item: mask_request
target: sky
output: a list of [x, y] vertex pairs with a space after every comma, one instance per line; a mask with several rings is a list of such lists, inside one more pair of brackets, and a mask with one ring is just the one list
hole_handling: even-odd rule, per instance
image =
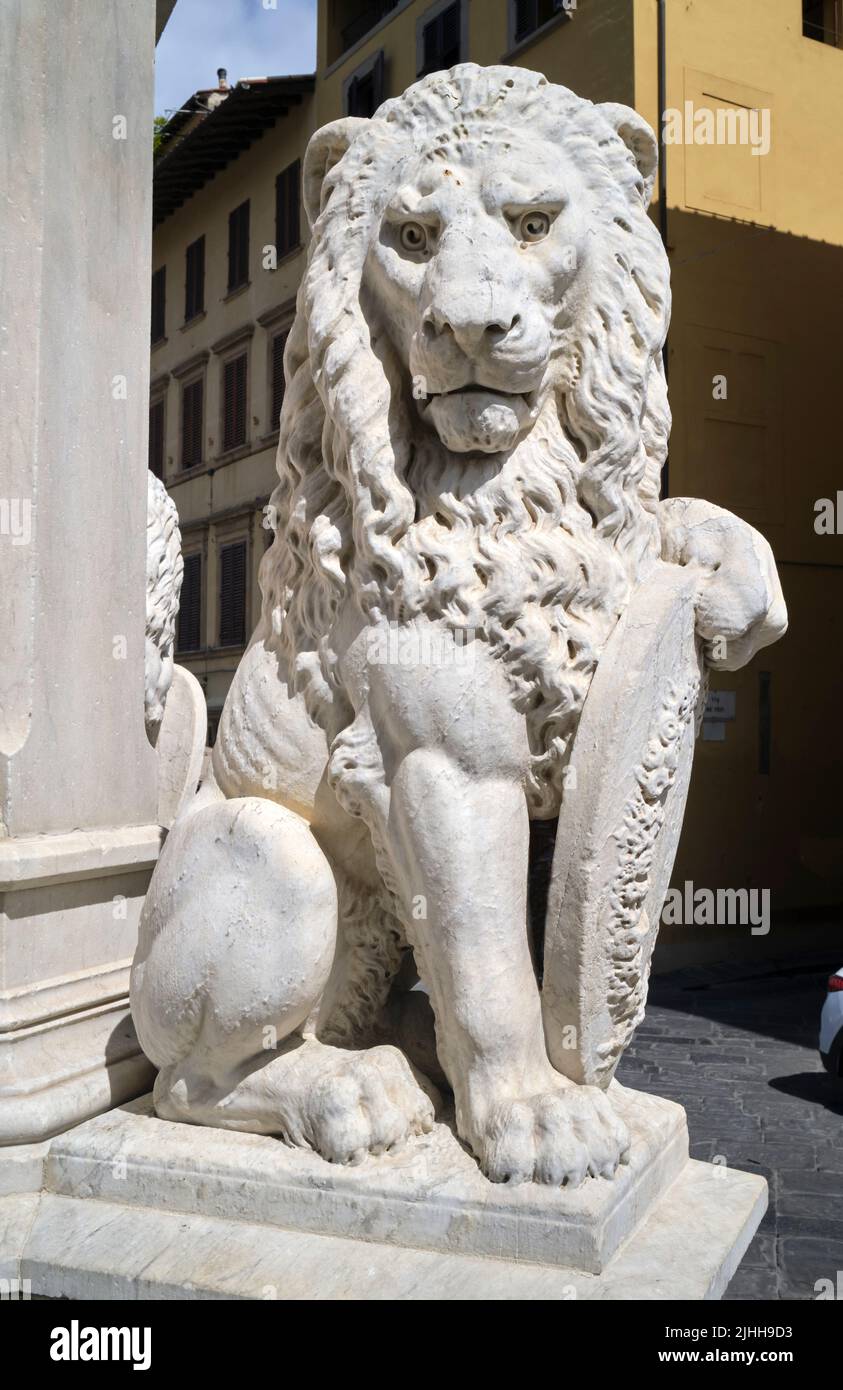
[[216, 69], [226, 67], [229, 84], [248, 77], [313, 72], [316, 59], [316, 0], [176, 0], [175, 7], [156, 50], [155, 114], [168, 116], [196, 90], [217, 86]]

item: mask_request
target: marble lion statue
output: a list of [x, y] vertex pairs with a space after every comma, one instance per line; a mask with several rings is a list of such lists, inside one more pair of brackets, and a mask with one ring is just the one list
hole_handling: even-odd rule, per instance
[[[786, 615], [769, 545], [744, 522], [702, 501], [658, 499], [670, 422], [662, 361], [670, 304], [668, 260], [648, 209], [658, 153], [652, 131], [631, 108], [590, 102], [526, 69], [464, 65], [425, 77], [368, 119], [343, 118], [312, 136], [302, 174], [312, 241], [286, 353], [276, 488], [269, 511], [275, 535], [261, 565], [262, 617], [229, 691], [213, 756], [213, 774], [169, 833], [146, 900], [132, 982], [132, 1003], [141, 1045], [159, 1070], [153, 1098], [159, 1117], [279, 1136], [335, 1162], [359, 1162], [431, 1129], [445, 1083], [453, 1094], [455, 1129], [490, 1180], [565, 1185], [613, 1175], [630, 1153], [618, 1084], [583, 1084], [549, 1059], [540, 966], [527, 924], [529, 821], [559, 815], [576, 728], [611, 632], [654, 567], [685, 566], [695, 577], [695, 634], [710, 663], [733, 669], [785, 631]], [[425, 1054], [425, 1010], [436, 1029]]]

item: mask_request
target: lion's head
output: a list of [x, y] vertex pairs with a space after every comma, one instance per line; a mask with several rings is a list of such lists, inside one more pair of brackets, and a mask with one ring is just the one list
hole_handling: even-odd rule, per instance
[[669, 424], [661, 356], [669, 315], [669, 264], [647, 208], [657, 161], [650, 128], [629, 108], [591, 103], [527, 70], [466, 64], [425, 78], [367, 120], [344, 119], [314, 134], [304, 163], [305, 200], [313, 236], [286, 356], [287, 387], [278, 442], [277, 537], [262, 565], [265, 617], [316, 717], [343, 702], [330, 636], [341, 599], [350, 594], [370, 620], [405, 620], [421, 612], [484, 638], [503, 658], [529, 725], [536, 760], [530, 800], [535, 814], [551, 813], [561, 768], [597, 657], [636, 579], [658, 549], [655, 502]]

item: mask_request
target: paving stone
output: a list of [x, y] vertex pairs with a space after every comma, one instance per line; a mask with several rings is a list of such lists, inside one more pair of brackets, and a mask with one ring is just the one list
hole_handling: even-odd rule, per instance
[[723, 1067], [752, 1066], [753, 1070], [752, 1074], [756, 1074], [761, 1063], [754, 1060], [761, 1054], [754, 1053], [750, 1056], [748, 1050], [744, 1049], [731, 1054], [727, 1052], [707, 1050], [694, 1059], [694, 1066], [701, 1065], [719, 1067], [713, 1074], [718, 1075], [724, 1074]]
[[843, 1243], [843, 1218], [835, 1220], [828, 1204], [818, 1201], [814, 1213], [803, 1211], [798, 1214], [790, 1214], [777, 1207], [776, 1220], [777, 1233], [782, 1237], [813, 1238], [823, 1241]]
[[810, 1296], [816, 1296], [816, 1283], [821, 1279], [830, 1279], [836, 1284], [839, 1271], [843, 1276], [843, 1243], [818, 1236], [809, 1237], [799, 1236], [787, 1236], [779, 1240], [779, 1266], [783, 1276], [791, 1287], [802, 1290]]
[[[731, 1081], [759, 1078], [765, 1074], [762, 1065], [758, 1063], [737, 1063], [727, 1062], [709, 1063], [707, 1057], [701, 1064], [711, 1069], [711, 1077]], [[698, 1061], [694, 1066], [698, 1067], [701, 1065]]]
[[[792, 1217], [808, 1217], [816, 1220], [818, 1204], [815, 1193], [795, 1193], [780, 1188], [777, 1200], [778, 1214], [782, 1219]], [[826, 1211], [826, 1223], [829, 1235], [833, 1236], [836, 1232], [843, 1241], [843, 1209], [836, 1200], [840, 1190], [836, 1194], [830, 1191], [825, 1194], [829, 1199]]]
[[748, 1267], [744, 1261], [727, 1288], [723, 1301], [774, 1300], [779, 1299], [779, 1277], [775, 1267], [764, 1269]]
[[801, 1194], [818, 1194], [839, 1199], [843, 1202], [843, 1172], [834, 1173], [822, 1170], [813, 1171], [802, 1169], [781, 1169], [778, 1173], [780, 1191], [784, 1193]]
[[693, 1153], [705, 1159], [724, 1154], [730, 1167], [765, 1175], [770, 1186], [770, 1209], [732, 1284], [728, 1298], [754, 1300], [815, 1298], [815, 1281], [843, 1269], [843, 1089], [826, 1076], [817, 1053], [817, 1031], [825, 980], [837, 964], [820, 957], [750, 965], [725, 962], [653, 978], [647, 1016], [617, 1074], [622, 1083], [679, 1101], [687, 1108]]
[[741, 1264], [741, 1269], [767, 1268], [772, 1266], [775, 1271], [777, 1264], [776, 1238], [770, 1234], [758, 1233], [753, 1239]]

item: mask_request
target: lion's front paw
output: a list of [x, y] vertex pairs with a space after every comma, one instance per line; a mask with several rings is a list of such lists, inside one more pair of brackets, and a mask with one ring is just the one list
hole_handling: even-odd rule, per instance
[[414, 1135], [430, 1132], [434, 1123], [434, 1105], [430, 1096], [423, 1090], [406, 1058], [395, 1047], [379, 1046], [365, 1051], [338, 1055], [335, 1065], [311, 1089], [306, 1100], [306, 1117], [302, 1129], [309, 1144], [331, 1163], [359, 1163], [368, 1154], [381, 1154]]
[[523, 1100], [512, 1100], [499, 1103], [489, 1113], [480, 1139], [474, 1146], [483, 1171], [491, 1181], [517, 1183], [532, 1181], [555, 1186], [578, 1186], [587, 1175], [611, 1178], [619, 1165], [628, 1162], [630, 1142], [628, 1131], [603, 1092], [596, 1087], [571, 1085]]
[[772, 551], [766, 539], [744, 520], [710, 503], [695, 499], [673, 498], [659, 503], [663, 558], [672, 563], [697, 566], [701, 572], [697, 601], [697, 633], [703, 641], [707, 664], [729, 672], [745, 665], [757, 651], [779, 639], [787, 629], [787, 612]]

